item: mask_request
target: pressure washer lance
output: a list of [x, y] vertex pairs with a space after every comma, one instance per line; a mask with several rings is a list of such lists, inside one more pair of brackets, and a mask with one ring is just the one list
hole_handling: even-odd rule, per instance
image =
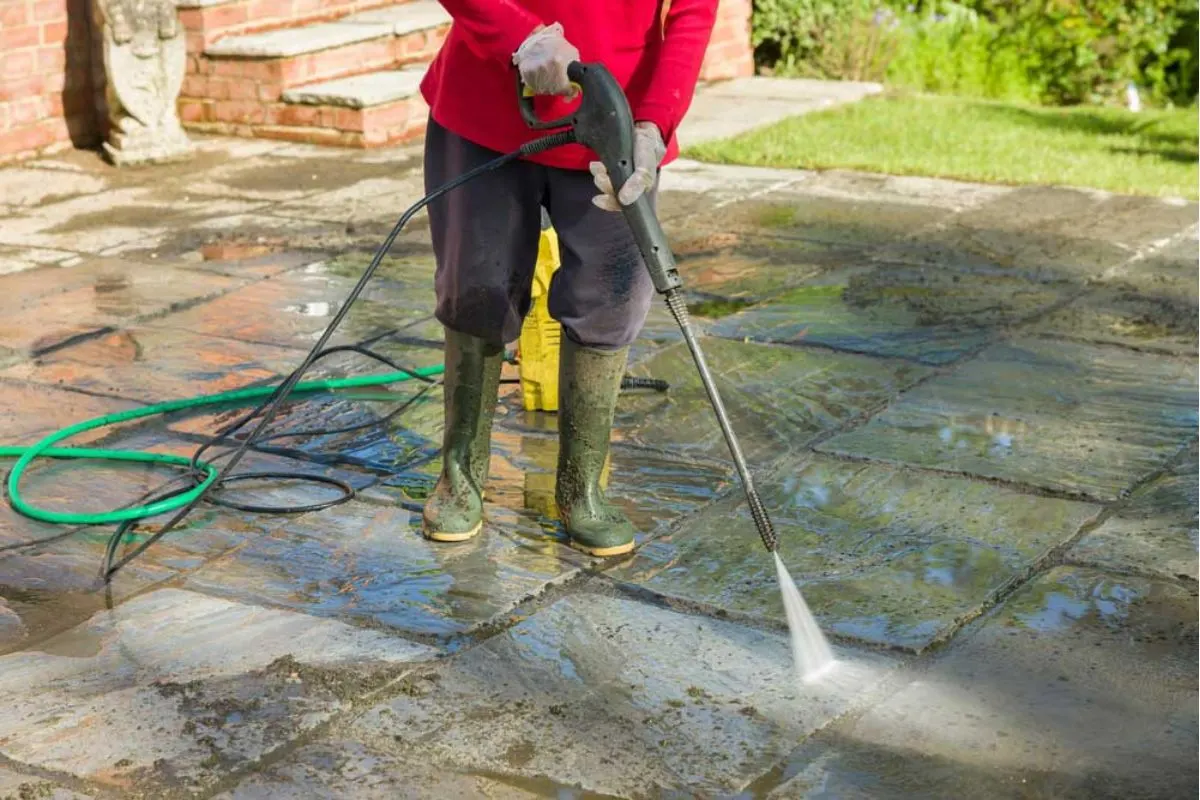
[[[657, 292], [663, 296], [688, 346], [736, 466], [755, 525], [766, 549], [774, 554], [778, 549], [778, 538], [770, 519], [753, 485], [752, 477], [701, 348], [692, 330], [686, 305], [681, 293], [682, 284], [672, 252], [649, 198], [644, 194], [632, 205], [622, 205], [622, 211], [632, 231]], [[568, 66], [568, 78], [581, 90], [582, 100], [575, 113], [556, 120], [544, 121], [537, 116], [532, 97], [517, 75], [517, 92], [523, 118], [532, 130], [570, 129], [576, 142], [593, 150], [604, 164], [615, 187], [620, 187], [633, 174], [634, 124], [631, 109], [619, 84], [603, 65], [575, 63]]]

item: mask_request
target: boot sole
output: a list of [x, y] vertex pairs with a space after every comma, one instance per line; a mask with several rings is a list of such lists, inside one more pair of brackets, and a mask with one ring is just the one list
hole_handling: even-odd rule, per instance
[[633, 541], [625, 544], [606, 547], [593, 547], [581, 544], [572, 540], [569, 544], [573, 548], [592, 556], [597, 557], [609, 557], [626, 554], [634, 549], [635, 545]]
[[480, 531], [482, 527], [482, 521], [468, 532], [451, 532], [423, 530], [425, 538], [432, 541], [449, 543], [466, 541], [476, 536]]

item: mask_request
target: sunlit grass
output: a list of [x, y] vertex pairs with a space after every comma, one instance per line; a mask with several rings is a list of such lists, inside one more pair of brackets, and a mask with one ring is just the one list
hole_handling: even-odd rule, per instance
[[1055, 109], [939, 96], [892, 94], [818, 113], [796, 117], [729, 140], [707, 143], [687, 150], [687, 157], [713, 162], [810, 169], [841, 168], [901, 175], [943, 177], [985, 182], [1079, 186], [1141, 195], [1198, 197], [1197, 111], [1193, 110], [1131, 112], [1120, 109], [1094, 108]]

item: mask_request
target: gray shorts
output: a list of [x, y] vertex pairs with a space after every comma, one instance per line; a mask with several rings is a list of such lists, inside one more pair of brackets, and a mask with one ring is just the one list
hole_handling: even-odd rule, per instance
[[[549, 311], [578, 345], [610, 349], [632, 344], [644, 324], [654, 289], [623, 215], [598, 209], [590, 202], [597, 191], [589, 172], [559, 169], [520, 160], [482, 176], [429, 204], [429, 216], [436, 259], [437, 318], [450, 329], [503, 345], [515, 341], [531, 304], [531, 291], [544, 207], [558, 236], [562, 264], [553, 278], [549, 295]], [[451, 133], [430, 118], [424, 152], [425, 184], [428, 191], [499, 155]]]

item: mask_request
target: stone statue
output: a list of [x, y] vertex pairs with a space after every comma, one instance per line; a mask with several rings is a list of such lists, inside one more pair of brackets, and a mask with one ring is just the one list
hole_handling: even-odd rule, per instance
[[110, 126], [109, 139], [103, 149], [117, 166], [175, 160], [190, 154], [192, 146], [179, 121], [176, 104], [186, 69], [186, 44], [173, 0], [96, 0], [103, 36], [103, 52], [106, 75], [106, 96]]

